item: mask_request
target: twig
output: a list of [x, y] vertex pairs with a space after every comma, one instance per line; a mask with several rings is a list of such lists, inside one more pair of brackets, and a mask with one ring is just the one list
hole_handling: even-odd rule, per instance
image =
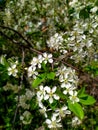
[[[32, 47], [27, 45], [21, 44], [21, 46], [30, 50], [36, 53], [41, 54], [42, 54], [42, 52], [36, 49], [32, 48]], [[14, 40], [6, 35], [6, 34], [1, 31], [0, 30], [0, 34], [15, 44], [19, 45], [19, 41], [18, 43], [16, 40]]]
[[19, 43], [15, 40], [14, 40], [6, 35], [6, 34], [1, 31], [0, 30], [0, 34], [11, 41], [16, 44], [17, 44]]
[[19, 32], [10, 27], [6, 26], [0, 25], [1, 28], [7, 29], [12, 31], [17, 34], [27, 43], [28, 43], [29, 46], [32, 47], [32, 43], [30, 42]]

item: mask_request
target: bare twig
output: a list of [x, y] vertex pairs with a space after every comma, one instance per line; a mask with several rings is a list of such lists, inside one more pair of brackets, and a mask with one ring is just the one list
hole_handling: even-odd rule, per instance
[[14, 40], [6, 35], [4, 32], [0, 31], [0, 34], [11, 41], [12, 42], [16, 44], [19, 43], [15, 40]]
[[[27, 45], [21, 44], [21, 46], [30, 50], [33, 52], [40, 54], [42, 54], [42, 52], [36, 49], [32, 48], [32, 47]], [[15, 44], [20, 45], [19, 43], [21, 42], [18, 42], [15, 40], [7, 36], [4, 32], [0, 31], [0, 34]]]
[[30, 42], [19, 32], [10, 27], [1, 25], [0, 24], [0, 28], [7, 29], [12, 31], [20, 36], [30, 47], [32, 47], [32, 43]]

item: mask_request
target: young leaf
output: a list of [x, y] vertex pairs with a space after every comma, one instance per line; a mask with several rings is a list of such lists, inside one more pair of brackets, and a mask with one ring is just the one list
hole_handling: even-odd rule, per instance
[[91, 105], [95, 103], [96, 101], [93, 97], [88, 95], [86, 99], [86, 100], [82, 98], [80, 98], [80, 103], [84, 104], [85, 105]]
[[78, 95], [79, 97], [82, 96], [85, 92], [85, 87], [83, 87], [78, 91]]
[[77, 96], [80, 98], [86, 100], [88, 98], [88, 94], [83, 93]]
[[47, 78], [50, 79], [54, 79], [55, 77], [55, 73], [53, 72], [49, 72], [51, 73], [47, 73]]
[[78, 117], [82, 120], [84, 117], [84, 113], [82, 108], [80, 104], [79, 103], [75, 103], [73, 104], [69, 99], [68, 104], [68, 106], [71, 111]]
[[49, 69], [47, 68], [45, 63], [43, 61], [42, 65], [42, 69], [43, 68], [45, 72]]
[[46, 78], [46, 73], [39, 75], [32, 83], [32, 87], [35, 88], [43, 82]]

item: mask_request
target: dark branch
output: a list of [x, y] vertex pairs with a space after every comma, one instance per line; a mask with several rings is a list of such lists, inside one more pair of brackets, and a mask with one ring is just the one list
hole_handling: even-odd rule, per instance
[[[0, 30], [0, 34], [9, 40], [13, 43], [19, 45], [20, 45], [20, 42], [17, 41], [9, 37], [4, 33], [1, 31]], [[21, 45], [21, 46], [30, 50], [33, 52], [40, 54], [42, 54], [42, 52], [38, 50], [34, 49], [30, 46], [22, 44]]]
[[31, 42], [30, 42], [19, 32], [10, 27], [6, 26], [4, 26], [0, 25], [0, 28], [7, 29], [12, 31], [20, 36], [30, 47], [33, 47]]

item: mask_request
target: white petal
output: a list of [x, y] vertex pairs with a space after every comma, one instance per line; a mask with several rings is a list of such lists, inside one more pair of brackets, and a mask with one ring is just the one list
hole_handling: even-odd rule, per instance
[[41, 68], [41, 64], [38, 64], [38, 68]]
[[54, 113], [51, 119], [53, 121], [57, 120], [56, 119], [56, 115], [55, 117]]
[[65, 91], [64, 89], [63, 94], [65, 94], [66, 96], [67, 92], [66, 89]]
[[39, 86], [40, 90], [43, 90], [43, 86], [41, 86], [43, 85]]
[[43, 108], [44, 107], [41, 101], [39, 104], [40, 109], [41, 108]]
[[62, 83], [61, 86], [61, 88], [65, 88], [66, 84], [65, 86], [65, 83]]
[[49, 63], [53, 63], [53, 59], [49, 59], [49, 61], [48, 59]]
[[59, 96], [55, 94], [53, 95], [54, 99], [59, 100]]
[[66, 110], [65, 114], [71, 114], [71, 111], [67, 110]]
[[67, 110], [67, 106], [66, 106], [62, 107], [63, 112], [65, 110]]
[[43, 53], [43, 56], [46, 57], [47, 57], [47, 53]]
[[57, 87], [55, 85], [52, 89], [52, 93], [54, 93], [55, 92]]
[[44, 89], [48, 92], [46, 93], [50, 93], [51, 90], [50, 87], [46, 86]]
[[46, 94], [44, 97], [44, 101], [45, 100], [49, 99], [49, 95]]
[[50, 119], [46, 119], [46, 123], [49, 124], [51, 124], [51, 120]]
[[49, 98], [50, 105], [52, 102], [53, 104], [53, 98]]
[[53, 125], [51, 124], [48, 125], [49, 128], [53, 128]]
[[60, 122], [61, 121], [60, 117], [56, 122]]
[[52, 58], [52, 54], [50, 54], [49, 53], [48, 58]]
[[76, 98], [76, 102], [79, 102], [79, 98]]
[[74, 91], [74, 95], [77, 96], [77, 91]]
[[70, 91], [69, 94], [73, 96], [74, 92], [72, 91]]
[[14, 70], [16, 68], [16, 64], [15, 63], [12, 67]]
[[69, 90], [68, 92], [70, 95], [74, 95], [72, 94], [73, 92], [73, 90]]

